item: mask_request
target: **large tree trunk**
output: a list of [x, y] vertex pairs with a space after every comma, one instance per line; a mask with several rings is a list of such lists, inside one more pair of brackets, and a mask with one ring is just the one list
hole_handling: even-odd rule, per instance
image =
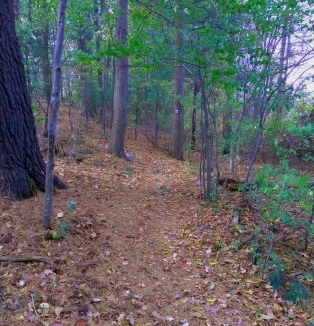
[[[80, 64], [79, 70], [80, 76], [80, 82], [82, 102], [82, 113], [85, 117], [85, 123], [88, 124], [89, 122], [89, 118], [94, 115], [93, 114], [93, 110], [91, 88], [92, 88], [90, 78], [91, 78], [89, 68], [83, 63], [84, 64]], [[81, 31], [81, 33], [82, 37], [78, 39], [77, 43], [78, 47], [78, 50], [82, 51], [84, 53], [88, 53], [87, 44], [89, 42], [88, 37], [86, 34], [85, 36], [83, 31]]]
[[[14, 22], [14, 14], [13, 1], [7, 0], [3, 0], [0, 10], [0, 99], [0, 193], [13, 199], [29, 198], [35, 194], [37, 189], [44, 190], [45, 186], [45, 163], [40, 152], [36, 132], [35, 122], [32, 112], [30, 99], [27, 88], [23, 64], [19, 46], [15, 31]], [[64, 184], [54, 176], [54, 185], [60, 188], [65, 188]]]
[[[172, 157], [179, 160], [183, 160], [184, 134], [184, 107], [183, 103], [184, 97], [184, 84], [185, 70], [184, 65], [180, 64], [175, 68], [174, 81], [174, 93], [175, 97], [174, 104], [173, 127], [173, 138], [172, 147], [170, 153]], [[176, 41], [177, 56], [178, 60], [183, 50], [183, 43], [184, 41], [182, 32], [178, 29]]]
[[[125, 137], [127, 126], [127, 97], [128, 75], [129, 66], [128, 65], [128, 57], [124, 57], [115, 59], [115, 74], [114, 97], [113, 119], [113, 123], [108, 151], [110, 153], [118, 157], [125, 157], [124, 148]], [[122, 45], [126, 45], [127, 39], [127, 20], [128, 0], [119, 0], [118, 2], [120, 13], [117, 24], [116, 39], [118, 44]]]
[[109, 68], [109, 58], [107, 58], [104, 60], [103, 71], [103, 101], [102, 106], [101, 113], [102, 137], [105, 138], [106, 134], [106, 126], [107, 120], [106, 120], [108, 108], [108, 82], [109, 76], [108, 72]]
[[212, 150], [211, 146], [210, 123], [210, 111], [208, 100], [206, 96], [205, 91], [204, 81], [201, 76], [201, 74], [199, 71], [201, 93], [202, 95], [202, 109], [204, 114], [202, 124], [203, 124], [202, 129], [202, 156], [203, 156], [202, 160], [203, 164], [201, 174], [203, 177], [203, 184], [204, 198], [209, 201], [212, 201], [214, 196], [213, 192], [212, 177]]

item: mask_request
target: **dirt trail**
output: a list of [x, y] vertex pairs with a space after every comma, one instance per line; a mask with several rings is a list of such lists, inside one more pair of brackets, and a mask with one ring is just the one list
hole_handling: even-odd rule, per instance
[[[2, 255], [34, 255], [51, 257], [54, 263], [48, 264], [38, 263], [19, 265], [15, 263], [1, 263], [0, 325], [9, 325], [57, 325], [183, 325], [187, 326], [224, 325], [304, 325], [296, 309], [292, 311], [258, 275], [249, 263], [246, 253], [235, 253], [231, 246], [236, 237], [230, 230], [231, 217], [229, 207], [206, 206], [198, 199], [197, 176], [186, 162], [177, 162], [156, 149], [143, 139], [128, 143], [128, 151], [136, 156], [135, 161], [129, 162], [111, 157], [103, 150], [86, 156], [82, 163], [67, 164], [65, 159], [58, 162], [57, 171], [70, 187], [56, 196], [54, 203], [55, 209], [54, 216], [63, 211], [62, 224], [71, 226], [71, 231], [67, 233], [62, 241], [44, 240], [40, 219], [43, 202], [43, 193], [29, 200], [18, 203], [1, 202], [2, 236], [12, 234], [12, 241], [2, 244]], [[73, 211], [66, 207], [69, 201], [75, 201], [77, 208]], [[48, 308], [41, 308], [40, 303], [48, 303]], [[59, 222], [54, 218], [55, 229]], [[276, 313], [274, 305], [279, 307]]]
[[[160, 160], [161, 153], [155, 153], [149, 145], [147, 149], [142, 149], [140, 155], [136, 154], [136, 160], [132, 163], [126, 163], [125, 171], [130, 171], [128, 175], [119, 170], [108, 177], [112, 180], [106, 189], [96, 191], [102, 192], [99, 208], [96, 202], [93, 208], [100, 216], [105, 208], [107, 226], [105, 229], [99, 228], [100, 238], [108, 238], [108, 256], [115, 257], [114, 270], [115, 275], [111, 275], [112, 283], [116, 285], [114, 292], [109, 288], [105, 296], [118, 301], [116, 311], [120, 315], [133, 316], [136, 323], [178, 324], [202, 325], [211, 324], [215, 319], [219, 320], [219, 316], [211, 317], [210, 306], [206, 300], [215, 294], [210, 292], [209, 288], [215, 281], [214, 269], [206, 264], [205, 252], [193, 252], [189, 247], [199, 245], [198, 239], [189, 239], [195, 237], [190, 231], [194, 226], [194, 221], [201, 213], [201, 207], [196, 203], [197, 199], [196, 175], [192, 175], [185, 172], [184, 163], [175, 161], [165, 156]], [[207, 225], [208, 247], [210, 251], [211, 237], [210, 231]], [[225, 318], [227, 322], [236, 321], [230, 316]], [[221, 283], [219, 291], [225, 288]], [[99, 266], [99, 274], [104, 266]], [[98, 186], [99, 179], [94, 179]]]

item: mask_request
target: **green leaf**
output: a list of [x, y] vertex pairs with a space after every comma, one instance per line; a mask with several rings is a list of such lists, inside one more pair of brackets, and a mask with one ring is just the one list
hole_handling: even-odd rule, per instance
[[310, 295], [310, 293], [304, 285], [303, 283], [299, 282], [292, 284], [290, 288], [288, 293], [284, 296], [285, 299], [294, 303], [297, 303], [298, 300], [300, 300], [308, 298]]
[[287, 213], [283, 215], [282, 220], [283, 222], [289, 224], [291, 222], [292, 218], [293, 217], [289, 214]]
[[284, 274], [280, 269], [279, 271], [275, 271], [271, 273], [268, 277], [268, 279], [271, 284], [275, 290], [279, 290], [283, 288]]
[[291, 227], [295, 229], [298, 228], [299, 224], [300, 223], [296, 220], [293, 220], [289, 223]]
[[76, 208], [76, 202], [72, 200], [70, 200], [67, 205], [70, 209], [75, 210], [76, 210], [77, 206]]

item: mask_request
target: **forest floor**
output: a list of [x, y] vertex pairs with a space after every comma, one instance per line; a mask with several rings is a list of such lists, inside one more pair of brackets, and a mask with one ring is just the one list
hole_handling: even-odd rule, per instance
[[[106, 152], [99, 125], [92, 122], [89, 128], [83, 128], [77, 119], [75, 132], [78, 137], [76, 147], [71, 147], [72, 152], [81, 151], [79, 162], [66, 157], [57, 159], [56, 174], [68, 184], [69, 188], [58, 192], [54, 199], [54, 212], [53, 216], [54, 238], [63, 235], [63, 239], [48, 239], [41, 222], [45, 194], [40, 193], [33, 198], [19, 202], [10, 202], [2, 199], [0, 204], [1, 246], [1, 257], [45, 257], [48, 262], [0, 262], [0, 325], [172, 325], [191, 326], [216, 325], [308, 325], [313, 315], [310, 307], [303, 307], [286, 302], [261, 276], [259, 268], [252, 264], [247, 248], [235, 251], [232, 246], [242, 232], [242, 238], [248, 236], [247, 231], [231, 227], [232, 211], [237, 202], [237, 192], [209, 206], [201, 200], [197, 183], [198, 172], [193, 161], [180, 162], [172, 159], [139, 135], [136, 141], [130, 133], [125, 150], [135, 156], [135, 161], [127, 161], [113, 157]], [[60, 129], [68, 130], [67, 113], [63, 109]], [[245, 212], [245, 220], [254, 219], [254, 212], [249, 210]]]

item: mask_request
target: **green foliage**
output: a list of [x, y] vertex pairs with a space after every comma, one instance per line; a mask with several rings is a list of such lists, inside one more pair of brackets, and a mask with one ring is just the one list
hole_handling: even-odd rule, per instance
[[76, 202], [72, 200], [70, 200], [67, 205], [67, 207], [71, 209], [72, 210], [76, 210], [77, 206], [76, 208]]
[[37, 291], [33, 294], [33, 298], [34, 302], [38, 302], [42, 299], [42, 295], [38, 292]]
[[163, 196], [164, 195], [170, 192], [171, 192], [171, 188], [163, 185], [157, 188], [157, 193]]
[[[263, 223], [267, 225], [266, 232], [260, 235], [261, 229], [255, 234], [259, 239], [259, 244], [252, 244], [254, 257], [262, 268], [264, 273], [269, 273], [268, 278], [274, 288], [283, 292], [286, 299], [295, 303], [305, 300], [310, 296], [309, 292], [303, 283], [293, 278], [286, 274], [287, 264], [282, 264], [282, 257], [283, 253], [276, 252], [274, 240], [276, 236], [277, 228], [288, 230], [298, 237], [298, 244], [303, 246], [306, 250], [309, 241], [314, 238], [313, 215], [314, 196], [313, 187], [313, 181], [310, 175], [302, 175], [297, 170], [290, 168], [286, 160], [282, 160], [281, 164], [278, 166], [267, 164], [256, 173], [256, 187], [251, 192], [251, 198], [258, 202], [260, 209], [260, 213], [264, 220]], [[304, 271], [305, 278], [311, 278], [312, 270], [308, 271]], [[265, 250], [259, 251], [261, 241]]]
[[76, 202], [72, 200], [70, 200], [67, 204], [68, 210], [64, 212], [61, 212], [58, 214], [59, 224], [56, 229], [52, 234], [52, 238], [55, 240], [62, 240], [67, 233], [71, 230], [71, 226], [67, 220], [66, 217], [77, 209]]
[[53, 232], [53, 236], [52, 234], [54, 240], [60, 240], [64, 238], [65, 234], [71, 230], [71, 226], [69, 225], [61, 224], [57, 227], [56, 231]]
[[279, 116], [275, 114], [271, 117], [265, 127], [265, 137], [263, 149], [263, 153], [272, 153], [290, 160], [294, 160], [302, 161], [313, 164], [314, 160], [314, 127], [310, 120], [310, 115], [304, 107], [308, 107], [306, 103], [309, 99], [304, 98], [300, 103], [297, 103], [296, 107], [290, 112], [288, 116]]
[[256, 181], [258, 188], [255, 193], [253, 191], [252, 195], [255, 199], [261, 194], [266, 195], [268, 200], [268, 207], [263, 210], [263, 216], [268, 219], [275, 221], [278, 220], [282, 220], [283, 222], [295, 227], [299, 221], [294, 218], [286, 211], [287, 205], [293, 203], [297, 205], [300, 211], [304, 211], [310, 214], [313, 206], [313, 193], [312, 184], [313, 182], [310, 175], [302, 175], [296, 170], [289, 167], [287, 161], [282, 161], [280, 166], [276, 167], [271, 164], [266, 164], [263, 169], [259, 170], [256, 176]]
[[302, 282], [295, 282], [297, 283], [292, 283], [289, 287], [289, 289], [287, 293], [286, 293], [284, 297], [285, 299], [294, 303], [298, 303], [298, 301], [306, 299], [310, 297], [310, 293], [308, 289], [306, 288]]
[[186, 174], [188, 174], [197, 175], [199, 172], [199, 166], [195, 165], [197, 166], [191, 166], [188, 161], [185, 161], [184, 164], [184, 169]]
[[295, 304], [301, 302], [310, 297], [310, 292], [301, 281], [298, 281], [293, 279], [278, 269], [269, 274], [268, 279], [274, 289], [279, 290], [284, 293], [284, 298], [289, 301]]
[[84, 151], [86, 154], [95, 154], [100, 152], [100, 148], [97, 146], [90, 146], [92, 147], [85, 148]]
[[298, 127], [296, 126], [291, 126], [289, 129], [290, 133], [295, 137], [300, 140], [300, 141], [294, 150], [300, 156], [310, 163], [314, 163], [314, 125], [309, 123], [305, 126]]
[[42, 115], [42, 110], [41, 112], [40, 108], [33, 104], [31, 105], [33, 113], [33, 114], [36, 120], [37, 124], [42, 124], [45, 120], [45, 119]]
[[280, 270], [277, 270], [269, 274], [268, 279], [268, 280], [271, 284], [275, 290], [281, 290], [283, 287], [284, 282], [285, 278], [285, 277], [284, 273]]
[[126, 166], [125, 171], [122, 171], [121, 170], [120, 175], [125, 175], [129, 176], [134, 172], [134, 168], [132, 167], [127, 167]]

